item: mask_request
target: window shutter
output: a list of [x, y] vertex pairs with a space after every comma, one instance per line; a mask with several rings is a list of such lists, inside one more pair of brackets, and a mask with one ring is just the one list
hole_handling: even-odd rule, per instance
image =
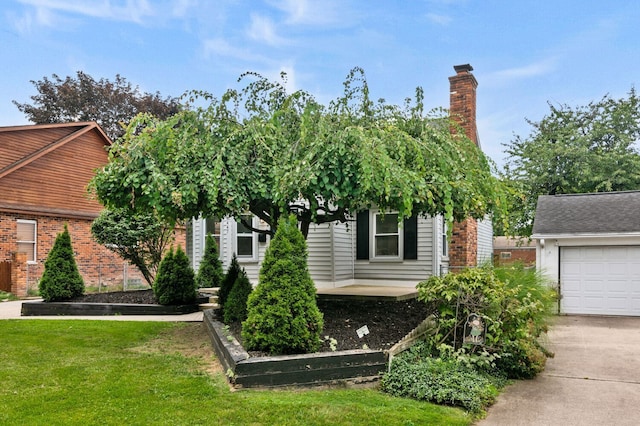
[[357, 213], [356, 222], [356, 259], [363, 260], [369, 259], [369, 210], [365, 210]]
[[416, 260], [418, 258], [417, 237], [417, 217], [418, 216], [414, 215], [404, 220], [403, 233], [404, 231], [404, 242], [403, 246], [404, 250], [404, 259], [412, 260]]

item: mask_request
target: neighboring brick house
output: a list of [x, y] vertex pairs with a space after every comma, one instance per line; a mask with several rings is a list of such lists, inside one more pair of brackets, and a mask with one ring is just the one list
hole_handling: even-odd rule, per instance
[[[139, 281], [141, 276], [135, 268], [130, 267], [117, 255], [91, 239], [90, 225], [103, 208], [99, 202], [89, 197], [86, 187], [96, 170], [108, 162], [107, 151], [111, 141], [94, 121], [63, 124], [52, 124], [0, 127], [0, 267], [0, 290], [9, 291], [20, 297], [27, 295], [28, 290], [37, 288], [37, 282], [43, 271], [43, 265], [57, 235], [68, 225], [78, 265], [87, 286], [117, 285], [132, 279]], [[11, 279], [6, 271], [11, 262]], [[177, 243], [184, 247], [184, 236]]]
[[[467, 220], [460, 224], [455, 224], [449, 240], [442, 216], [408, 218], [402, 226], [398, 226], [394, 212], [386, 213], [392, 220], [383, 224], [379, 212], [373, 209], [357, 213], [351, 224], [334, 223], [311, 226], [307, 241], [309, 252], [308, 264], [311, 275], [318, 288], [342, 287], [350, 285], [414, 287], [417, 283], [433, 275], [437, 275], [490, 261], [492, 257], [493, 230], [491, 220]], [[225, 218], [221, 221], [201, 218], [192, 221], [187, 228], [187, 252], [194, 268], [198, 268], [204, 249], [205, 234], [210, 233], [214, 235], [220, 248], [220, 256], [224, 266], [228, 266], [234, 252], [253, 283], [257, 283], [259, 270], [269, 239], [264, 238], [238, 223], [232, 218]], [[465, 133], [474, 143], [478, 144], [476, 121], [476, 92], [477, 84], [470, 65], [454, 66], [457, 75], [450, 77], [450, 112]], [[255, 217], [244, 218], [253, 222], [253, 228], [265, 229], [267, 225]]]
[[515, 238], [503, 236], [496, 236], [494, 239], [494, 247], [493, 251], [494, 255], [494, 264], [501, 265], [519, 262], [526, 266], [535, 266], [536, 262], [536, 251], [535, 242], [527, 238]]

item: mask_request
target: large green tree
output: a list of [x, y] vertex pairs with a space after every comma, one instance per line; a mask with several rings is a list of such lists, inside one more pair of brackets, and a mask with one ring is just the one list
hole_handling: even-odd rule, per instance
[[77, 121], [96, 121], [111, 139], [115, 140], [124, 133], [124, 128], [135, 115], [141, 112], [146, 112], [161, 118], [166, 118], [176, 113], [179, 108], [178, 98], [162, 98], [158, 92], [154, 93], [141, 92], [138, 87], [134, 86], [123, 77], [116, 75], [113, 81], [103, 78], [98, 80], [79, 70], [75, 77], [68, 76], [63, 79], [54, 73], [50, 79], [46, 76], [41, 80], [31, 82], [39, 93], [30, 97], [33, 103], [20, 103], [14, 100], [13, 102], [27, 117], [31, 121], [37, 124]]
[[444, 214], [449, 220], [477, 217], [502, 209], [500, 183], [492, 174], [489, 162], [479, 149], [459, 131], [452, 131], [453, 123], [445, 113], [424, 113], [422, 89], [417, 89], [415, 98], [400, 106], [371, 101], [363, 70], [353, 69], [344, 83], [344, 95], [325, 106], [320, 104], [307, 92], [286, 93], [283, 83], [270, 81], [256, 74], [244, 74], [239, 81], [249, 81], [241, 90], [229, 90], [219, 99], [204, 93], [192, 93], [191, 100], [201, 105], [205, 99], [209, 106], [192, 106], [163, 121], [145, 114], [133, 120], [123, 138], [112, 146], [109, 164], [97, 173], [92, 185], [99, 199], [108, 206], [152, 210], [168, 220], [186, 219], [201, 214], [206, 217], [240, 216], [248, 210], [268, 224], [268, 229], [253, 229], [250, 222], [243, 225], [258, 232], [275, 233], [279, 217], [291, 213], [296, 215], [305, 237], [311, 223], [346, 221], [358, 210], [374, 206], [399, 212], [399, 221], [413, 214]]
[[533, 128], [527, 139], [518, 136], [505, 147], [509, 157], [503, 174], [513, 190], [511, 216], [512, 234], [530, 236], [538, 195], [545, 195], [630, 190], [640, 189], [640, 154], [637, 143], [640, 139], [640, 100], [633, 88], [626, 98], [614, 99], [608, 95], [596, 102], [592, 102], [585, 106], [574, 107], [563, 105], [557, 107], [550, 104], [550, 112], [539, 122], [527, 121]]

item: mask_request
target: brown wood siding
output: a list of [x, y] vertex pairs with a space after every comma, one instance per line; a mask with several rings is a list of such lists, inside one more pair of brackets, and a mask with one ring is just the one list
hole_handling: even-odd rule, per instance
[[97, 201], [89, 199], [86, 190], [87, 184], [94, 175], [96, 169], [107, 163], [108, 159], [105, 142], [96, 131], [86, 133], [0, 179], [0, 203], [4, 207], [11, 206], [17, 208], [27, 209], [31, 206], [41, 209], [60, 209], [68, 211], [91, 213], [97, 213], [103, 208]]
[[77, 127], [70, 127], [46, 129], [37, 129], [26, 131], [0, 131], [0, 170], [8, 166], [25, 157], [25, 156], [69, 135], [81, 127]]

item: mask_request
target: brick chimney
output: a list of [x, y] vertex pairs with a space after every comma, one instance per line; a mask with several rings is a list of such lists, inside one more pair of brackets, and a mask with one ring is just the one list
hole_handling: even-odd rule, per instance
[[[457, 75], [449, 77], [450, 85], [450, 113], [452, 118], [468, 138], [477, 145], [479, 144], [476, 122], [476, 90], [478, 83], [472, 72], [473, 68], [468, 64], [454, 66]], [[471, 217], [461, 222], [454, 222], [449, 245], [449, 268], [453, 273], [467, 267], [477, 266], [477, 221]], [[452, 128], [452, 132], [459, 132], [458, 128]]]

